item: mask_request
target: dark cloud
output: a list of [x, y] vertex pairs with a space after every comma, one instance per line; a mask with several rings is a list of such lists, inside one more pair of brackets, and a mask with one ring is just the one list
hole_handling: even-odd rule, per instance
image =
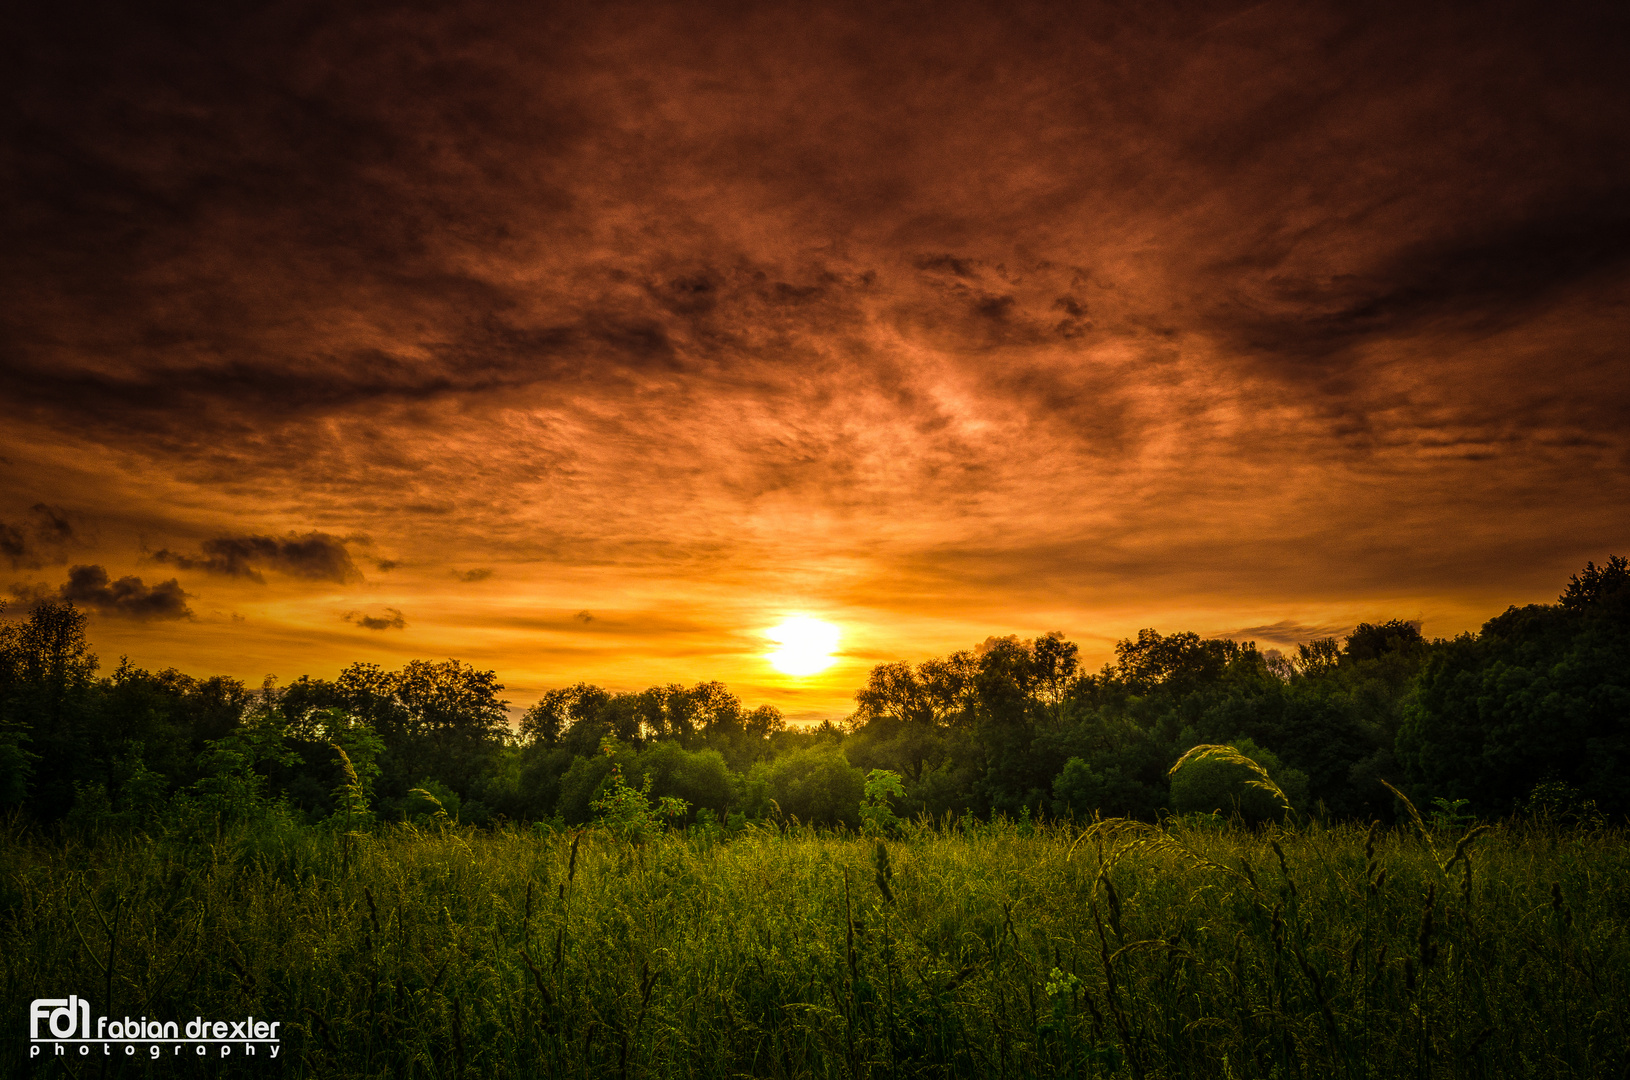
[[388, 559], [376, 559], [374, 562], [377, 569], [381, 572], [388, 572], [397, 568], [401, 565], [399, 561]]
[[16, 582], [8, 586], [8, 590], [13, 598], [25, 604], [31, 605], [38, 602], [55, 598], [55, 591], [49, 586], [42, 583], [31, 584], [22, 582]]
[[460, 581], [472, 583], [486, 580], [492, 577], [494, 572], [489, 568], [477, 568], [462, 572], [453, 572]]
[[75, 538], [75, 531], [65, 510], [37, 502], [31, 509], [31, 513], [34, 517], [36, 533], [45, 541], [64, 544]]
[[192, 619], [192, 613], [186, 602], [187, 596], [175, 579], [147, 586], [139, 577], [129, 576], [111, 582], [107, 571], [100, 565], [77, 565], [70, 568], [68, 581], [57, 590], [59, 598], [93, 610], [105, 615], [141, 621]]
[[588, 624], [594, 620], [594, 616], [586, 610], [578, 612], [573, 618], [578, 621], [584, 624]]
[[356, 611], [346, 613], [343, 617], [344, 621], [353, 623], [365, 629], [373, 630], [404, 629], [407, 624], [402, 612], [394, 608], [386, 607], [384, 616], [374, 616]]
[[25, 520], [16, 526], [0, 521], [0, 554], [7, 558], [14, 569], [24, 567], [37, 569], [43, 566], [67, 562], [67, 549], [77, 538], [66, 511], [43, 503], [35, 503], [29, 510]]
[[1520, 220], [1499, 226], [1498, 231], [1441, 237], [1397, 251], [1382, 265], [1333, 276], [1275, 275], [1270, 282], [1277, 316], [1256, 321], [1241, 313], [1235, 324], [1244, 348], [1312, 360], [1374, 340], [1393, 338], [1424, 326], [1457, 325], [1482, 334], [1514, 324], [1564, 291], [1596, 278], [1622, 276], [1630, 266], [1630, 217], [1622, 209], [1630, 198], [1630, 189], [1602, 193], [1600, 204], [1580, 209], [1567, 216]]
[[200, 545], [201, 555], [191, 555], [161, 550], [150, 556], [154, 561], [228, 577], [244, 578], [263, 583], [262, 566], [299, 579], [345, 584], [361, 579], [344, 541], [316, 530], [302, 535], [291, 532], [283, 538], [251, 535], [211, 539]]

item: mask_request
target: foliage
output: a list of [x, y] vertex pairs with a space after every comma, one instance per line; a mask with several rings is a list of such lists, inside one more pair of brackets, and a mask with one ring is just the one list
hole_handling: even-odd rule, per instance
[[786, 818], [809, 824], [856, 826], [859, 820], [858, 809], [864, 795], [865, 779], [861, 771], [850, 765], [839, 747], [833, 744], [822, 744], [781, 754], [771, 762], [755, 767], [754, 775], [765, 783], [770, 797]]
[[1429, 815], [1433, 828], [1439, 831], [1460, 831], [1477, 820], [1474, 815], [1466, 812], [1470, 800], [1462, 799], [1452, 800], [1437, 796], [1432, 803], [1432, 809]]
[[736, 779], [722, 753], [713, 747], [687, 751], [677, 740], [653, 741], [640, 751], [634, 761], [634, 769], [647, 783], [653, 796], [658, 799], [668, 798], [691, 806], [708, 808], [721, 818], [737, 800]]
[[1053, 782], [1053, 813], [1060, 817], [1090, 818], [1094, 811], [1106, 810], [1113, 815], [1151, 816], [1162, 804], [1158, 791], [1126, 773], [1120, 764], [1110, 763], [1096, 767], [1081, 757], [1070, 757]]
[[459, 821], [462, 801], [456, 792], [441, 782], [432, 778], [427, 778], [408, 791], [401, 805], [409, 821], [434, 824], [438, 826], [456, 825]]
[[1561, 781], [1549, 780], [1536, 785], [1527, 798], [1520, 803], [1518, 809], [1519, 815], [1531, 821], [1546, 825], [1600, 828], [1606, 825], [1606, 818], [1594, 800], [1585, 797], [1582, 792]]
[[554, 745], [565, 731], [585, 721], [590, 721], [612, 696], [602, 689], [585, 683], [580, 683], [571, 687], [550, 690], [523, 715], [519, 727], [519, 736], [523, 741]]
[[[326, 822], [343, 834], [365, 831], [371, 819], [435, 821], [427, 791], [450, 820], [470, 825], [529, 820], [584, 826], [620, 784], [667, 808], [675, 825], [705, 808], [716, 822], [773, 820], [890, 834], [912, 818], [1036, 821], [1223, 811], [1258, 823], [1276, 819], [1283, 806], [1238, 764], [1207, 754], [1168, 774], [1194, 748], [1231, 745], [1261, 765], [1291, 806], [1326, 820], [1395, 820], [1397, 788], [1446, 828], [1535, 809], [1532, 793], [1564, 789], [1591, 809], [1568, 820], [1620, 821], [1630, 808], [1630, 562], [1614, 555], [1575, 574], [1555, 604], [1514, 608], [1454, 641], [1427, 641], [1410, 619], [1358, 624], [1349, 635], [1305, 641], [1287, 655], [1242, 641], [1147, 629], [1115, 646], [1115, 662], [1089, 673], [1063, 634], [996, 637], [944, 657], [872, 668], [847, 722], [791, 727], [768, 705], [750, 709], [717, 681], [616, 693], [584, 682], [549, 691], [511, 727], [498, 676], [457, 661], [411, 661], [396, 670], [352, 663], [333, 681], [305, 678], [252, 690], [234, 679], [142, 670], [124, 659], [103, 678], [85, 636], [85, 615], [60, 602], [0, 613], [0, 804], [45, 827], [68, 820], [78, 833], [151, 828], [170, 801], [193, 812], [197, 831], [278, 806], [290, 822]], [[898, 785], [867, 793], [886, 774]]]
[[1571, 576], [1567, 587], [1559, 599], [1560, 606], [1570, 611], [1583, 612], [1612, 605], [1622, 605], [1630, 601], [1630, 561], [1621, 556], [1611, 555], [1604, 566], [1598, 567], [1592, 562], [1588, 562], [1584, 570]]
[[1407, 778], [1418, 792], [1467, 800], [1478, 815], [1506, 814], [1540, 782], [1554, 780], [1576, 788], [1610, 815], [1630, 814], [1630, 663], [1630, 573], [1616, 556], [1603, 568], [1590, 567], [1574, 578], [1558, 604], [1513, 608], [1486, 623], [1479, 635], [1465, 635], [1432, 651], [1397, 739], [1397, 752]]
[[650, 795], [652, 777], [647, 775], [639, 788], [632, 787], [624, 780], [620, 765], [615, 761], [616, 743], [608, 738], [601, 750], [611, 762], [610, 773], [601, 793], [590, 805], [596, 816], [596, 822], [621, 839], [640, 843], [673, 824], [690, 809], [686, 800], [671, 796], [660, 796], [653, 807]]
[[0, 810], [20, 806], [27, 800], [36, 763], [40, 757], [28, 749], [30, 738], [28, 730], [14, 720], [0, 720]]
[[195, 813], [200, 822], [212, 821], [217, 825], [256, 820], [264, 815], [271, 800], [262, 766], [269, 764], [289, 764], [294, 756], [283, 748], [279, 731], [263, 727], [247, 727], [222, 738], [208, 741], [199, 758], [199, 777], [185, 793], [183, 800]]
[[1251, 823], [1277, 820], [1294, 808], [1290, 797], [1273, 774], [1277, 772], [1293, 788], [1305, 789], [1305, 777], [1280, 765], [1276, 757], [1258, 747], [1250, 739], [1239, 739], [1232, 745], [1200, 745], [1189, 750], [1171, 769], [1171, 809], [1178, 814], [1219, 813], [1225, 816], [1237, 815]]
[[899, 830], [900, 820], [893, 810], [890, 798], [904, 798], [905, 790], [897, 773], [883, 769], [873, 769], [865, 774], [862, 800], [858, 811], [863, 832], [875, 836], [893, 835]]

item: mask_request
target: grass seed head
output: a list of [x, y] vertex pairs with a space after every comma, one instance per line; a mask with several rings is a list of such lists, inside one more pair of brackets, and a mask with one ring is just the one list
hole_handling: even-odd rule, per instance
[[1253, 774], [1254, 779], [1246, 781], [1246, 785], [1268, 792], [1276, 798], [1284, 810], [1289, 811], [1293, 809], [1287, 796], [1261, 765], [1232, 746], [1224, 744], [1202, 744], [1194, 747], [1182, 755], [1168, 771], [1168, 777], [1173, 776], [1188, 762], [1204, 758], [1212, 758], [1232, 764], [1243, 766]]

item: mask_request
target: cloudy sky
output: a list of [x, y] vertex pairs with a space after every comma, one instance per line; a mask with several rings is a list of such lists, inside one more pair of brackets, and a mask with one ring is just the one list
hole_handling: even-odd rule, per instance
[[[1419, 618], [1434, 637], [1472, 629], [1508, 604], [1551, 600], [1584, 561], [1630, 551], [1630, 94], [1624, 5], [1001, 3], [211, 3], [35, 6], [0, 45], [0, 579], [16, 614], [34, 596], [69, 597], [90, 613], [98, 652], [199, 674], [331, 676], [348, 662], [453, 657], [498, 670], [517, 705], [578, 679], [622, 689], [715, 677], [794, 716], [841, 715], [872, 663], [923, 659], [997, 635], [1065, 631], [1094, 667], [1139, 627], [1225, 634], [1280, 648], [1377, 618]], [[763, 630], [800, 612], [842, 628], [839, 663], [810, 679], [777, 674]]]

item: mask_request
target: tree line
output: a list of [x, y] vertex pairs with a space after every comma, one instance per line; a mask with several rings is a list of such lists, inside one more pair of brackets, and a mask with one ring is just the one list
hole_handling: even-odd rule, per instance
[[570, 826], [590, 821], [612, 791], [632, 791], [695, 822], [775, 818], [857, 825], [871, 769], [892, 773], [889, 801], [901, 815], [1128, 816], [1219, 812], [1257, 820], [1283, 812], [1242, 767], [1212, 756], [1167, 774], [1192, 746], [1227, 743], [1260, 764], [1297, 810], [1343, 819], [1391, 819], [1397, 806], [1389, 784], [1450, 816], [1499, 816], [1542, 805], [1558, 812], [1630, 815], [1630, 566], [1618, 555], [1572, 576], [1556, 603], [1510, 608], [1470, 634], [1430, 641], [1408, 620], [1358, 625], [1350, 635], [1304, 642], [1289, 656], [1225, 638], [1146, 630], [1116, 645], [1114, 660], [1095, 673], [1082, 670], [1077, 646], [1060, 635], [995, 638], [945, 657], [873, 668], [846, 722], [790, 727], [772, 706], [749, 709], [718, 681], [621, 693], [582, 683], [550, 691], [512, 727], [497, 675], [456, 661], [414, 661], [395, 671], [357, 662], [331, 680], [304, 677], [284, 686], [137, 668], [125, 659], [103, 676], [86, 638], [87, 617], [68, 603], [43, 602], [0, 622], [0, 804], [37, 821], [148, 822], [170, 805], [274, 804], [292, 819], [312, 822], [360, 812], [399, 820], [441, 813], [478, 825], [502, 819]]

